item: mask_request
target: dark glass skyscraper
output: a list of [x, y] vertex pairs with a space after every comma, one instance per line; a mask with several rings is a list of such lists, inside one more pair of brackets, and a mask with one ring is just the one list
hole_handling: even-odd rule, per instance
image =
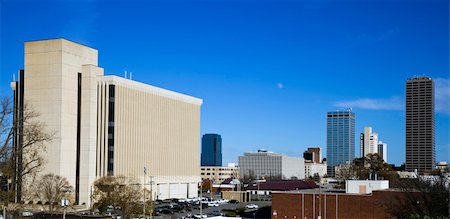
[[202, 138], [202, 143], [201, 162], [201, 166], [222, 166], [222, 143], [221, 136], [217, 134], [204, 134]]
[[346, 111], [328, 112], [327, 115], [327, 174], [334, 177], [335, 171], [334, 167], [340, 164], [344, 164], [348, 161], [353, 161], [355, 154], [355, 115], [350, 109]]
[[417, 169], [419, 173], [433, 170], [435, 166], [435, 126], [434, 103], [434, 83], [432, 79], [428, 77], [414, 77], [406, 81], [406, 130], [406, 158], [405, 167], [407, 171], [413, 171]]

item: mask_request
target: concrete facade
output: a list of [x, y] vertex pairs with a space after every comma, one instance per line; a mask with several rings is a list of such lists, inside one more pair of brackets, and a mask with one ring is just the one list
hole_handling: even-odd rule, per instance
[[305, 178], [304, 163], [304, 159], [296, 157], [289, 157], [285, 155], [275, 153], [263, 150], [259, 150], [255, 153], [250, 152], [244, 153], [244, 156], [239, 156], [240, 177], [254, 177], [258, 178], [267, 177], [273, 177], [283, 179], [288, 179], [292, 178], [303, 179]]
[[[40, 114], [39, 119], [46, 124], [48, 131], [55, 134], [53, 141], [48, 146], [44, 157], [46, 164], [40, 174], [54, 173], [65, 177], [74, 188], [79, 196], [78, 204], [88, 203], [91, 185], [95, 178], [95, 165], [92, 165], [95, 157], [95, 151], [96, 95], [96, 77], [103, 75], [103, 69], [97, 66], [97, 50], [67, 40], [60, 39], [54, 40], [33, 41], [25, 43], [25, 51], [24, 78], [25, 82], [24, 95], [25, 102], [34, 110]], [[80, 99], [82, 100], [81, 109], [78, 109]], [[79, 99], [79, 91], [82, 91]], [[79, 125], [84, 128], [78, 129]]]
[[374, 191], [379, 190], [389, 189], [389, 180], [346, 180], [346, 193], [351, 194], [370, 194]]
[[327, 173], [327, 167], [326, 163], [319, 163], [305, 162], [305, 178], [314, 177], [315, 174], [317, 174], [321, 177], [324, 177]]
[[406, 160], [405, 165], [406, 171], [414, 171], [416, 168], [420, 174], [422, 173], [431, 171], [435, 169], [435, 112], [434, 81], [428, 77], [414, 77], [406, 81], [406, 91], [405, 106], [406, 110], [405, 115], [405, 137], [406, 143], [405, 152]]
[[239, 178], [239, 168], [235, 166], [234, 167], [228, 166], [201, 166], [200, 171], [202, 181], [206, 179], [209, 179], [214, 181], [214, 183], [221, 183], [225, 180], [231, 178]]
[[[25, 55], [24, 78], [19, 79], [25, 81], [24, 92], [25, 102], [40, 115], [38, 119], [45, 123], [49, 131], [55, 133], [55, 138], [48, 146], [44, 158], [46, 163], [41, 174], [52, 173], [65, 177], [74, 188], [76, 196], [76, 204], [90, 205], [91, 187], [96, 178], [108, 175], [122, 175], [138, 179], [141, 183], [152, 184], [153, 198], [184, 198], [197, 196], [197, 186], [200, 181], [200, 137], [200, 108], [203, 100], [116, 76], [105, 76], [102, 68], [98, 67], [98, 50], [63, 39], [25, 42]], [[147, 171], [144, 175], [144, 167]]]
[[383, 141], [379, 141], [378, 144], [378, 153], [383, 159], [386, 163], [388, 163], [387, 156], [387, 144], [382, 142]]
[[364, 132], [360, 134], [360, 145], [361, 151], [360, 153], [361, 157], [368, 156], [366, 155], [370, 154], [378, 153], [378, 134], [373, 132], [372, 131], [372, 127], [365, 127], [364, 130]]
[[202, 101], [196, 98], [155, 87], [135, 81], [115, 76], [105, 76], [97, 79], [98, 85], [99, 119], [97, 157], [97, 170], [98, 176], [115, 175], [124, 175], [139, 179], [144, 183], [144, 166], [147, 170], [145, 184], [153, 183], [152, 189], [154, 198], [162, 199], [171, 198], [188, 198], [197, 196], [197, 184], [200, 180], [200, 153], [198, 145], [200, 141], [200, 108]]

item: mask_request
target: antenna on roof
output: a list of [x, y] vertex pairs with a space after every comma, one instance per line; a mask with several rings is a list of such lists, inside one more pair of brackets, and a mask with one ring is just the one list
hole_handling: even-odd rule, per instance
[[128, 79], [132, 80], [132, 72], [130, 72], [130, 78]]
[[127, 78], [127, 71], [125, 70], [124, 72], [125, 76], [123, 77]]

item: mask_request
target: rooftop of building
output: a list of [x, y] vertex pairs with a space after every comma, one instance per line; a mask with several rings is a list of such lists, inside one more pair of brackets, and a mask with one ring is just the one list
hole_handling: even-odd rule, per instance
[[105, 82], [111, 84], [122, 86], [129, 88], [138, 90], [144, 92], [162, 96], [180, 101], [197, 105], [201, 105], [204, 101], [202, 99], [183, 94], [154, 86], [137, 81], [117, 76], [113, 75], [105, 75], [96, 79], [100, 82]]
[[425, 76], [414, 76], [412, 77], [407, 79], [408, 82], [413, 81], [431, 81], [432, 79], [431, 77]]
[[313, 182], [308, 182], [301, 180], [272, 180], [270, 181], [262, 182], [250, 184], [250, 185], [246, 187], [246, 190], [260, 190], [277, 191], [281, 191], [300, 190], [318, 188], [318, 186]]
[[[316, 188], [312, 189], [295, 190], [283, 191], [275, 191], [272, 193], [283, 194], [317, 194], [336, 195], [348, 195], [353, 196], [357, 195], [362, 196], [371, 196], [371, 194], [364, 194], [350, 193], [346, 193], [346, 189], [329, 189], [319, 188]], [[391, 189], [377, 190], [371, 191], [374, 192], [404, 192], [400, 189], [390, 188]]]

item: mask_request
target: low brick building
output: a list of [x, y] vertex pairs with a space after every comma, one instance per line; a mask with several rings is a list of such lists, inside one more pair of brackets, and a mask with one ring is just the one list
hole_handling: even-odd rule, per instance
[[331, 192], [324, 192], [317, 189], [311, 190], [296, 191], [282, 192], [272, 192], [272, 218], [318, 218], [319, 215], [323, 219], [331, 218], [348, 219], [370, 218], [374, 219], [385, 218], [396, 218], [389, 213], [389, 209], [393, 204], [394, 200], [399, 196], [402, 196], [402, 192], [391, 190], [387, 190], [375, 191], [371, 194], [347, 194], [339, 191]]

